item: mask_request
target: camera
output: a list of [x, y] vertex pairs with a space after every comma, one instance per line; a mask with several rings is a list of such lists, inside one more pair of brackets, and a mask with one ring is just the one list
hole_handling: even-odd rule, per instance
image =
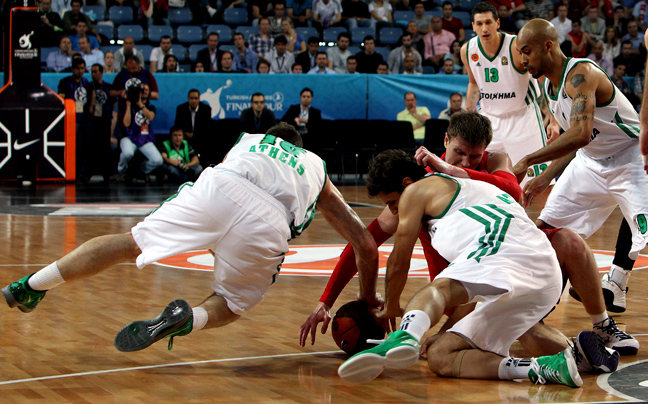
[[131, 102], [133, 104], [137, 104], [140, 100], [140, 96], [143, 91], [143, 87], [139, 84], [137, 84], [129, 87], [126, 92], [126, 96], [127, 100]]

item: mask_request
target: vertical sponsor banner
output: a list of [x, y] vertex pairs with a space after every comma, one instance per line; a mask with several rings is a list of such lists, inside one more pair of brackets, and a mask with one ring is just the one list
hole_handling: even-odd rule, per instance
[[396, 120], [397, 114], [405, 109], [404, 96], [405, 92], [414, 92], [417, 98], [417, 106], [425, 106], [430, 110], [432, 118], [437, 118], [439, 113], [447, 107], [450, 94], [457, 92], [465, 94], [468, 82], [468, 75], [419, 75], [415, 76], [407, 75], [368, 75], [368, 119], [375, 119]]

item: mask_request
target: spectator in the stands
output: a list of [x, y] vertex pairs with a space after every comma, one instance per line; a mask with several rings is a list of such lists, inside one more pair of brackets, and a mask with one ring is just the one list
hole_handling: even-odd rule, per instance
[[293, 21], [295, 26], [300, 27], [306, 27], [311, 25], [312, 11], [312, 0], [287, 0], [286, 5], [287, 9], [287, 14]]
[[139, 62], [139, 63], [143, 63], [144, 58], [141, 52], [135, 48], [135, 43], [134, 38], [129, 36], [124, 38], [122, 48], [118, 49], [115, 53], [115, 70], [120, 71], [124, 65], [129, 56], [136, 56]]
[[233, 73], [237, 72], [233, 69], [233, 55], [231, 52], [227, 51], [223, 51], [221, 57], [219, 73]]
[[276, 124], [276, 121], [274, 113], [266, 107], [265, 96], [261, 93], [254, 93], [251, 97], [251, 105], [248, 109], [243, 110], [240, 117], [240, 121], [243, 127], [243, 131], [249, 133], [265, 133], [268, 129]]
[[106, 51], [104, 55], [104, 68], [103, 73], [117, 73], [114, 66], [114, 53], [111, 51]]
[[59, 45], [59, 49], [56, 51], [52, 51], [48, 54], [47, 59], [47, 66], [48, 70], [56, 72], [69, 71], [71, 70], [72, 62], [72, 57], [71, 44], [70, 39], [66, 36], [60, 37]]
[[379, 74], [383, 74], [387, 75], [389, 73], [388, 69], [388, 65], [386, 62], [382, 62], [378, 65], [376, 73]]
[[275, 13], [268, 18], [270, 26], [270, 34], [275, 38], [281, 35], [283, 35], [282, 30], [282, 22], [285, 17], [286, 1], [284, 0], [275, 0], [273, 9]]
[[457, 39], [463, 43], [465, 39], [465, 33], [462, 20], [452, 16], [453, 9], [452, 2], [448, 1], [444, 1], [442, 8], [443, 12], [442, 24], [442, 28], [454, 34]]
[[93, 64], [99, 64], [103, 66], [104, 62], [104, 55], [102, 51], [95, 49], [91, 49], [88, 37], [83, 37], [79, 39], [80, 53], [86, 63], [86, 68], [89, 73]]
[[257, 54], [258, 58], [262, 58], [265, 54], [271, 51], [274, 44], [274, 37], [270, 33], [270, 26], [269, 21], [266, 17], [259, 19], [259, 32], [250, 35], [248, 41], [250, 45], [250, 49]]
[[302, 65], [298, 63], [294, 63], [291, 68], [291, 74], [304, 74]]
[[274, 73], [271, 70], [270, 62], [262, 58], [261, 58], [257, 64], [256, 71], [261, 74], [267, 74]]
[[140, 6], [140, 24], [144, 27], [149, 27], [153, 25], [170, 25], [170, 22], [168, 18], [168, 13], [169, 9], [168, 0], [139, 0]]
[[215, 32], [210, 32], [207, 37], [207, 47], [202, 49], [203, 50], [198, 51], [196, 59], [197, 62], [201, 62], [205, 68], [205, 72], [211, 72], [213, 73], [219, 71], [219, 62], [222, 56], [222, 51], [218, 50], [219, 42], [219, 34]]
[[319, 38], [314, 36], [313, 36], [308, 39], [307, 47], [307, 51], [299, 53], [295, 58], [296, 62], [301, 65], [304, 73], [306, 73], [315, 66], [315, 60], [319, 47]]
[[357, 71], [360, 73], [368, 73], [375, 74], [377, 70], [379, 64], [384, 61], [383, 56], [375, 51], [375, 41], [373, 36], [369, 35], [364, 38], [363, 43], [363, 50], [355, 55], [357, 62]]
[[193, 72], [204, 73], [205, 71], [204, 67], [202, 63], [203, 62], [197, 62], [193, 64], [192, 69]]
[[292, 19], [289, 17], [284, 17], [282, 24], [282, 34], [286, 37], [287, 41], [287, 50], [294, 54], [298, 54], [306, 49], [306, 43], [304, 38], [301, 34], [297, 34], [294, 27]]
[[41, 46], [48, 47], [58, 46], [59, 42], [57, 40], [59, 35], [63, 33], [63, 24], [60, 15], [51, 8], [52, 3], [51, 0], [41, 0], [39, 5], [40, 25], [39, 32], [40, 30]]
[[318, 52], [316, 59], [316, 66], [308, 71], [308, 74], [336, 74], [337, 72], [332, 69], [328, 68], [328, 60], [326, 52]]
[[234, 57], [233, 62], [233, 70], [237, 72], [252, 73], [258, 62], [258, 55], [246, 46], [244, 36], [239, 32], [234, 32], [233, 38], [235, 49], [233, 53]]
[[169, 54], [164, 57], [163, 64], [164, 62], [164, 68], [161, 72], [168, 73], [175, 73], [180, 71], [179, 66], [178, 60], [176, 56], [172, 54]]
[[321, 32], [323, 29], [340, 25], [342, 20], [342, 8], [340, 2], [336, 0], [317, 0], [314, 6], [313, 13], [313, 27], [317, 28]]
[[75, 26], [74, 26], [76, 33], [75, 35], [70, 35], [69, 38], [71, 42], [71, 46], [73, 51], [80, 51], [78, 43], [79, 38], [84, 37], [88, 37], [90, 41], [91, 47], [93, 49], [97, 49], [101, 46], [96, 36], [88, 36], [87, 33], [88, 30], [86, 22], [83, 20], [78, 20]]
[[281, 36], [276, 37], [274, 43], [274, 49], [263, 57], [270, 62], [271, 70], [274, 73], [290, 73], [291, 67], [295, 62], [294, 55], [286, 49], [287, 40], [282, 34]]
[[375, 23], [369, 11], [368, 4], [361, 0], [342, 0], [342, 20], [347, 28], [350, 30], [360, 27], [375, 27]]
[[169, 54], [173, 54], [172, 41], [171, 37], [167, 35], [162, 35], [160, 41], [159, 46], [152, 49], [150, 56], [150, 71], [153, 73], [163, 69], [164, 63], [164, 57]]
[[349, 33], [345, 32], [340, 32], [337, 37], [337, 46], [328, 48], [326, 52], [328, 57], [329, 68], [333, 69], [336, 72], [341, 74], [346, 73], [346, 59], [353, 54], [347, 49], [350, 44], [350, 37]]
[[348, 58], [347, 59], [347, 73], [350, 74], [359, 74], [359, 72], [357, 72], [357, 61], [356, 57], [352, 55]]
[[70, 34], [74, 34], [76, 30], [75, 27], [78, 21], [81, 21], [85, 22], [87, 29], [87, 33], [94, 35], [100, 44], [101, 40], [90, 19], [90, 18], [80, 11], [83, 6], [83, 0], [71, 0], [70, 5], [71, 9], [64, 14], [62, 19], [63, 29], [66, 33]]

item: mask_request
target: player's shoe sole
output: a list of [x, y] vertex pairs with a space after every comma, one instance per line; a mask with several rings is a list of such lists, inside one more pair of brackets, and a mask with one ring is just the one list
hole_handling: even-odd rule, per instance
[[[168, 304], [161, 314], [151, 320], [135, 321], [122, 328], [116, 336], [115, 341], [115, 346], [118, 350], [127, 352], [137, 351], [146, 348], [162, 338], [167, 337], [171, 338], [188, 334], [191, 330], [193, 321], [192, 309], [186, 301], [179, 299]], [[172, 346], [172, 339], [169, 344], [169, 350]]]

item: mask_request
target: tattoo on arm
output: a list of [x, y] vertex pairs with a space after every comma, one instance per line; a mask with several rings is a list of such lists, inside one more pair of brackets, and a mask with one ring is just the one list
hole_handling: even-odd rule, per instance
[[[587, 105], [588, 96], [583, 93], [578, 93], [574, 98], [571, 111], [570, 118], [570, 122], [574, 123], [575, 122], [590, 120], [593, 120], [593, 113], [584, 113]], [[595, 100], [595, 92], [590, 92], [589, 96], [590, 100]]]
[[585, 81], [585, 76], [582, 74], [576, 74], [571, 78], [570, 82], [574, 88], [576, 88]]

